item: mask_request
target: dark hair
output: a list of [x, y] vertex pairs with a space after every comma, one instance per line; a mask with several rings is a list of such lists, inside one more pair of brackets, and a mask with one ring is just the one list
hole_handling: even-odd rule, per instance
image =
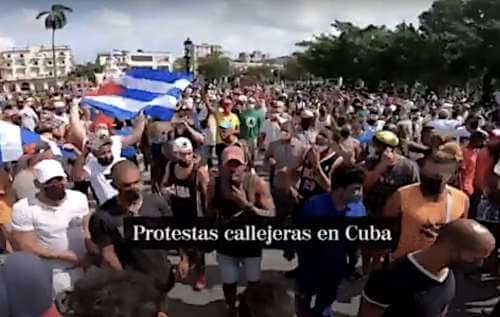
[[167, 293], [169, 290], [160, 286], [158, 282], [150, 276], [135, 272], [127, 271], [119, 271], [98, 270], [88, 274], [85, 278], [76, 283], [74, 291], [71, 295], [70, 302], [71, 307], [74, 311], [74, 316], [79, 317], [87, 316], [98, 317], [133, 317], [137, 316], [154, 317], [161, 311], [165, 312], [166, 308]]
[[258, 284], [250, 286], [240, 295], [239, 302], [239, 316], [244, 317], [291, 317], [295, 315], [294, 306], [290, 297], [287, 293], [285, 288], [281, 286], [269, 283], [258, 283]]
[[364, 178], [364, 174], [363, 170], [358, 167], [350, 165], [345, 165], [340, 167], [333, 172], [331, 176], [331, 189], [333, 190], [341, 188], [345, 188], [353, 184], [363, 184]]

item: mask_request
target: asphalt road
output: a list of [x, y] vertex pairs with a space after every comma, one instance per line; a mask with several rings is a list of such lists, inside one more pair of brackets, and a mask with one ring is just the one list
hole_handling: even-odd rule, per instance
[[[195, 317], [202, 316], [225, 316], [225, 304], [214, 252], [206, 255], [207, 265], [207, 289], [197, 292], [192, 290], [189, 279], [177, 284], [169, 295], [170, 299], [169, 316]], [[483, 316], [482, 312], [491, 310], [498, 300], [500, 295], [500, 279], [495, 279], [483, 277], [466, 277], [457, 275], [457, 293], [448, 316], [452, 317]], [[265, 250], [262, 265], [262, 280], [284, 285], [289, 291], [290, 296], [293, 296], [294, 282], [284, 277], [282, 273], [294, 267], [296, 263], [285, 260], [282, 256], [282, 251], [272, 250]], [[360, 293], [367, 278], [356, 281], [345, 281], [341, 286], [338, 299], [333, 305], [334, 317], [357, 316], [360, 299]], [[245, 281], [241, 279], [239, 291], [244, 290]], [[174, 257], [173, 262], [178, 261]]]

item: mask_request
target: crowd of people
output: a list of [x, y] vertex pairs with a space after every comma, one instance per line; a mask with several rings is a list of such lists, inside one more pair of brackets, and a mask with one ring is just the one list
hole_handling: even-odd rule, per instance
[[[371, 92], [361, 88], [344, 88], [329, 84], [297, 84], [223, 88], [214, 84], [193, 84], [184, 91], [171, 121], [160, 121], [140, 115], [131, 120], [114, 119], [82, 103], [80, 90], [71, 85], [42, 95], [5, 94], [1, 96], [1, 119], [42, 135], [41, 143], [24, 145], [24, 154], [19, 160], [2, 164], [0, 171], [0, 252], [4, 263], [0, 268], [0, 316], [60, 316], [58, 311], [71, 316], [168, 316], [168, 291], [189, 276], [195, 276], [192, 288], [196, 291], [206, 288], [205, 265], [206, 250], [196, 245], [174, 250], [181, 260], [172, 266], [170, 250], [150, 250], [131, 247], [124, 233], [124, 218], [138, 216], [171, 217], [188, 226], [203, 217], [224, 226], [267, 223], [283, 228], [305, 222], [312, 217], [352, 218], [398, 218], [398, 237], [392, 249], [354, 247], [342, 244], [302, 248], [291, 245], [282, 251], [287, 260], [299, 259], [297, 267], [283, 276], [296, 281], [294, 302], [282, 287], [261, 281], [262, 244], [251, 242], [244, 246], [223, 242], [215, 249], [228, 316], [332, 316], [331, 308], [343, 280], [368, 276], [358, 316], [445, 316], [456, 292], [454, 273], [474, 264], [478, 271], [498, 275], [497, 243], [500, 232], [500, 107], [481, 103], [456, 90], [440, 96], [430, 90], [420, 94], [389, 90]], [[237, 294], [240, 269], [248, 283], [245, 292]]]

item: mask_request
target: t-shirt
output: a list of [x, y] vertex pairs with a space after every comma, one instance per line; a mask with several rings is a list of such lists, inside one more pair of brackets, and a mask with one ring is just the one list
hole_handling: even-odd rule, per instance
[[[469, 200], [466, 194], [460, 190], [447, 185], [446, 189], [448, 193], [437, 201], [432, 201], [423, 196], [420, 187], [420, 183], [416, 183], [411, 185], [405, 186], [399, 189], [395, 194], [400, 203], [401, 217], [401, 231], [397, 248], [391, 256], [395, 259], [399, 258], [409, 253], [431, 246], [436, 241], [423, 233], [422, 229], [431, 227], [438, 227], [445, 224], [448, 216], [448, 205], [450, 212], [448, 221], [450, 222], [463, 217], [469, 206]], [[388, 205], [393, 203], [391, 201]]]
[[39, 119], [38, 116], [34, 110], [30, 107], [26, 107], [19, 111], [19, 115], [21, 116], [22, 124], [23, 127], [31, 131], [34, 131], [36, 127], [36, 123]]
[[[304, 143], [294, 137], [290, 142], [282, 140], [276, 141], [270, 144], [267, 152], [266, 157], [273, 157], [276, 161], [275, 171], [277, 172], [286, 166], [289, 169], [296, 169], [301, 166], [304, 161], [308, 148]], [[278, 173], [273, 179], [274, 186], [278, 188], [287, 188], [290, 184], [283, 173]], [[299, 179], [301, 173], [297, 172], [291, 178], [292, 184], [296, 184]]]
[[481, 194], [486, 188], [487, 184], [486, 180], [486, 176], [493, 166], [494, 162], [491, 156], [488, 148], [484, 148], [479, 151], [477, 158], [475, 175], [474, 180], [474, 185], [475, 193]]
[[264, 121], [264, 117], [261, 111], [254, 109], [245, 109], [240, 115], [241, 128], [240, 135], [242, 139], [249, 140], [254, 140], [258, 137], [261, 125]]
[[448, 306], [451, 302], [455, 294], [456, 283], [453, 271], [448, 270], [441, 276], [436, 276], [428, 271], [420, 265], [414, 257], [414, 254], [409, 254], [408, 256], [398, 260], [391, 264], [388, 268], [372, 273], [369, 278], [362, 294], [365, 300], [375, 305], [385, 308], [384, 317], [397, 317], [401, 316], [416, 317], [443, 317], [447, 315]]
[[[365, 196], [364, 200], [366, 207], [370, 214], [376, 215], [381, 213], [389, 197], [399, 188], [403, 186], [419, 182], [419, 171], [418, 167], [415, 163], [404, 157], [400, 156], [394, 166], [388, 168], [385, 173], [382, 174], [373, 186], [370, 191], [365, 191]], [[376, 167], [378, 160], [368, 158], [365, 163], [366, 170], [372, 170]]]
[[479, 149], [473, 149], [466, 146], [462, 148], [463, 156], [463, 160], [461, 161], [461, 165], [459, 171], [462, 184], [462, 190], [468, 195], [472, 195], [474, 192], [474, 178], [476, 170], [476, 163]]
[[[113, 245], [116, 254], [122, 265], [126, 269], [134, 269], [142, 272], [147, 273], [169, 263], [166, 250], [147, 250], [129, 247], [124, 235], [124, 215], [126, 211], [119, 206], [115, 197], [101, 206], [97, 212], [92, 215], [89, 224], [89, 230], [91, 234], [92, 241], [102, 248]], [[172, 216], [171, 211], [165, 199], [158, 195], [150, 194], [143, 194], [143, 202], [139, 212], [140, 216], [151, 217]]]
[[[335, 294], [344, 276], [344, 272], [346, 263], [346, 246], [342, 243], [329, 246], [323, 246], [299, 248], [298, 253], [299, 265], [297, 279], [299, 290], [306, 295], [312, 295], [317, 294], [319, 290], [326, 291], [331, 294]], [[304, 221], [310, 217], [358, 218], [366, 216], [365, 208], [362, 202], [349, 203], [344, 210], [337, 210], [333, 202], [331, 193], [327, 193], [315, 196], [306, 202], [299, 215], [298, 222]]]
[[99, 163], [95, 157], [89, 156], [88, 160], [84, 168], [88, 175], [92, 191], [94, 194], [99, 205], [101, 205], [113, 197], [117, 195], [117, 191], [111, 184], [111, 170], [114, 164], [124, 159], [123, 158], [114, 156], [114, 160], [111, 164], [107, 166], [103, 166]]
[[[22, 199], [15, 204], [12, 209], [12, 218], [11, 229], [14, 231], [33, 231], [35, 234], [39, 243], [43, 246], [58, 252], [69, 250], [73, 251], [78, 256], [82, 256], [86, 253], [86, 249], [82, 230], [83, 222], [83, 218], [89, 214], [89, 204], [86, 196], [80, 192], [71, 190], [66, 190], [66, 197], [60, 206], [49, 206], [43, 203], [35, 196]], [[63, 261], [57, 260], [46, 260], [49, 265], [54, 269], [65, 269], [73, 266], [73, 264]]]
[[266, 134], [263, 142], [264, 144], [264, 148], [267, 149], [271, 143], [279, 140], [281, 135], [280, 132], [280, 127], [278, 123], [273, 121], [269, 119], [266, 119], [263, 123], [260, 129], [260, 133]]
[[240, 126], [240, 122], [237, 115], [233, 113], [228, 114], [230, 115], [225, 115], [222, 111], [217, 111], [213, 114], [215, 115], [217, 130], [216, 143], [219, 144], [223, 143], [222, 138], [220, 134], [220, 129], [218, 128], [222, 122], [230, 122], [235, 129], [239, 127]]

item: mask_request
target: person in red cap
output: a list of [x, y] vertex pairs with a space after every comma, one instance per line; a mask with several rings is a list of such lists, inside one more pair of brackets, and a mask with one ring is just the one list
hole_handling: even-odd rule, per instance
[[[212, 204], [210, 210], [217, 215], [222, 224], [229, 226], [236, 224], [257, 224], [260, 217], [275, 217], [275, 206], [267, 182], [258, 176], [246, 170], [246, 161], [244, 152], [240, 147], [232, 145], [226, 148], [222, 154], [222, 163], [219, 177], [215, 181], [214, 192], [209, 196]], [[223, 290], [228, 308], [228, 316], [237, 316], [236, 308], [237, 286], [240, 265], [244, 266], [249, 288], [257, 286], [260, 279], [261, 272], [262, 248], [258, 243], [251, 242], [240, 244], [221, 241], [217, 249], [217, 259], [223, 284]]]

